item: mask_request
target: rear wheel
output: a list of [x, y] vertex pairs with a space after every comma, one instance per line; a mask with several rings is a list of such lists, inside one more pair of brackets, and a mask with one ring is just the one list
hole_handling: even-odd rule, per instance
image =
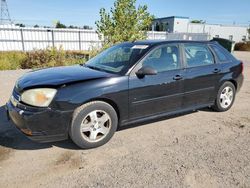
[[234, 102], [235, 98], [235, 94], [236, 92], [234, 84], [230, 82], [225, 82], [220, 88], [218, 92], [217, 97], [215, 103], [213, 107], [214, 110], [221, 112], [229, 110], [232, 106]]
[[75, 110], [70, 130], [69, 129], [71, 138], [75, 144], [82, 148], [89, 149], [87, 148], [92, 148], [100, 146], [106, 143], [110, 140], [117, 128], [118, 120], [116, 112], [110, 104], [100, 101], [94, 101], [85, 104]]

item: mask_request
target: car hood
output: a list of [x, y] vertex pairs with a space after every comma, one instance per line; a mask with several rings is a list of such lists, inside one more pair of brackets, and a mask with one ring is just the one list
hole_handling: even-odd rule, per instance
[[100, 71], [94, 70], [84, 66], [78, 65], [74, 65], [76, 66], [69, 66], [59, 67], [49, 68], [32, 71], [27, 73], [19, 79], [16, 85], [19, 91], [29, 88], [32, 88], [42, 86], [44, 87], [49, 86], [58, 86], [66, 84], [71, 83], [90, 80], [109, 77], [115, 76], [112, 74]]

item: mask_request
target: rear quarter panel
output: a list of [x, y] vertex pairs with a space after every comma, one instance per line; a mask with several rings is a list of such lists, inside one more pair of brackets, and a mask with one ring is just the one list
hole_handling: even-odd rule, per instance
[[221, 63], [222, 72], [222, 76], [218, 84], [217, 85], [217, 91], [218, 91], [220, 87], [224, 82], [229, 81], [233, 82], [236, 86], [238, 92], [242, 84], [243, 80], [242, 69], [241, 62], [236, 60], [235, 61], [231, 61], [226, 63]]

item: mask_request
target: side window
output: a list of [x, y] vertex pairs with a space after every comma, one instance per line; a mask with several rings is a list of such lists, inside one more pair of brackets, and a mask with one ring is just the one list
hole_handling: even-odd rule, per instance
[[207, 45], [199, 44], [185, 44], [184, 46], [186, 58], [188, 68], [189, 67], [193, 67], [200, 66], [209, 65], [214, 63], [213, 56], [212, 54], [206, 46]]
[[180, 68], [179, 51], [178, 47], [175, 45], [166, 45], [152, 51], [146, 58], [142, 63], [142, 66], [150, 66], [155, 69], [158, 71], [156, 72], [162, 72], [170, 70], [172, 70]]
[[222, 50], [216, 46], [212, 45], [214, 46], [211, 46], [216, 55], [220, 61], [224, 62], [229, 60]]

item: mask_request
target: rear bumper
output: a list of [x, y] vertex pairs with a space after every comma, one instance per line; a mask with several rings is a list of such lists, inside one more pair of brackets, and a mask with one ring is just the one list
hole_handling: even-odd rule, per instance
[[41, 142], [50, 142], [64, 140], [68, 138], [68, 128], [71, 122], [73, 111], [59, 111], [48, 108], [41, 109], [32, 107], [32, 108], [21, 105], [14, 105], [9, 101], [6, 106], [7, 117], [12, 120], [16, 127], [20, 130], [29, 138], [34, 141]]
[[237, 92], [239, 92], [243, 84], [244, 79], [244, 75], [243, 74], [239, 74], [241, 75], [236, 79], [237, 85]]

